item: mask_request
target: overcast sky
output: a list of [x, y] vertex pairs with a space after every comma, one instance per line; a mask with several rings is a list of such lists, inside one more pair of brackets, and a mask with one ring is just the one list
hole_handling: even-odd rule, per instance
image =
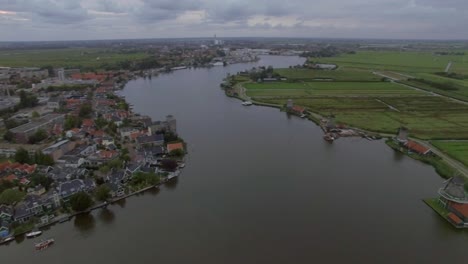
[[0, 0], [0, 41], [33, 40], [117, 39], [130, 38], [203, 37], [208, 37], [216, 34], [220, 37], [242, 37], [257, 36], [266, 37], [365, 38], [446, 39], [468, 39], [468, 0], [239, 0]]

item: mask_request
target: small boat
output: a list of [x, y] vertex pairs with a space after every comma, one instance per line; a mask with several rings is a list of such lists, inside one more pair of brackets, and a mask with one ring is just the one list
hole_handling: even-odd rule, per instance
[[181, 163], [179, 166], [179, 168], [184, 168], [185, 167], [185, 163]]
[[69, 221], [70, 219], [70, 217], [68, 216], [64, 217], [62, 217], [59, 221], [59, 223], [63, 223]]
[[303, 114], [299, 117], [304, 118], [307, 116], [304, 114]]
[[6, 237], [2, 240], [0, 240], [0, 244], [5, 244], [14, 240], [14, 237], [13, 236], [9, 236], [7, 237]]
[[33, 231], [26, 234], [27, 239], [28, 238], [33, 238], [41, 235], [42, 233], [42, 231]]
[[331, 143], [332, 142], [336, 139], [333, 135], [329, 134], [325, 134], [324, 136], [324, 140]]
[[47, 248], [55, 242], [56, 241], [52, 238], [48, 238], [50, 239], [43, 240], [35, 244], [35, 249], [38, 250], [42, 250]]
[[244, 106], [251, 106], [253, 103], [250, 101], [246, 101], [241, 104]]

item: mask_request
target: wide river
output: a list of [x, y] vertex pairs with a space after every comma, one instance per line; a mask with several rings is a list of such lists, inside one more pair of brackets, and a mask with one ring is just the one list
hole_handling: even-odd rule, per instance
[[264, 56], [259, 62], [233, 65], [222, 67], [182, 70], [152, 78], [130, 81], [122, 93], [137, 111], [158, 120], [171, 113], [177, 118], [179, 134], [188, 142], [189, 150], [187, 165], [178, 180], [155, 191], [127, 199], [122, 203], [50, 228], [42, 237], [55, 237], [56, 244], [44, 252], [34, 252], [32, 240], [18, 241], [6, 246], [0, 246], [0, 263], [36, 263], [40, 264], [61, 263], [201, 263], [206, 264], [239, 263], [465, 263], [468, 255], [468, 233], [454, 229], [422, 202], [422, 198], [433, 197], [443, 181], [435, 172], [433, 168], [396, 153], [385, 145], [383, 141], [369, 141], [362, 139], [341, 139], [330, 145], [322, 139], [323, 132], [313, 123], [296, 117], [290, 117], [276, 109], [256, 106], [244, 107], [238, 100], [226, 97], [218, 86], [227, 73], [233, 73], [260, 65], [284, 67], [303, 63], [303, 58]]

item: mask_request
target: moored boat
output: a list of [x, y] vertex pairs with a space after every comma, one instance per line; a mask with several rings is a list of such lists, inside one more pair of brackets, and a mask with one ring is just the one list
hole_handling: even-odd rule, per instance
[[26, 234], [27, 239], [28, 238], [33, 238], [41, 235], [42, 233], [42, 231], [33, 231]]
[[336, 139], [332, 134], [326, 133], [328, 134], [325, 134], [323, 138], [324, 138], [324, 140], [331, 143], [332, 142]]
[[253, 103], [250, 101], [246, 101], [242, 103], [242, 105], [247, 106], [251, 106]]
[[36, 250], [40, 250], [45, 249], [47, 248], [55, 242], [56, 241], [52, 238], [48, 238], [50, 239], [43, 240], [35, 244], [35, 246]]
[[10, 236], [6, 237], [0, 240], [0, 244], [5, 244], [14, 240], [14, 237], [13, 236]]

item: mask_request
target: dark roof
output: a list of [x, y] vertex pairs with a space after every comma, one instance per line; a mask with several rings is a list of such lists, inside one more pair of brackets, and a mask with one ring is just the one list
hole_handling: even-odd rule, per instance
[[82, 180], [78, 179], [75, 179], [70, 181], [62, 183], [59, 187], [59, 192], [62, 197], [67, 197], [76, 193], [83, 190], [84, 187], [85, 189], [85, 186]]
[[146, 155], [152, 155], [154, 156], [159, 155], [164, 153], [164, 151], [163, 147], [159, 146], [148, 146], [144, 148]]
[[96, 184], [94, 180], [89, 178], [84, 179], [83, 181], [85, 188], [90, 189], [94, 189], [96, 186]]
[[117, 184], [121, 183], [125, 177], [125, 172], [121, 171], [116, 171], [118, 172], [113, 172], [113, 173], [107, 176], [107, 180], [112, 183]]
[[7, 228], [6, 229], [8, 230], [9, 229], [9, 225], [7, 221], [2, 221], [2, 219], [0, 219], [0, 230], [3, 229]]
[[137, 142], [140, 144], [146, 144], [155, 142], [159, 142], [164, 141], [164, 136], [161, 134], [153, 134], [155, 135], [147, 136], [141, 136], [137, 138]]
[[10, 206], [4, 205], [0, 205], [0, 214], [5, 213], [3, 214], [13, 215], [13, 210]]
[[451, 183], [458, 185], [464, 185], [465, 181], [464, 178], [463, 178], [460, 176], [456, 176], [452, 178], [451, 179]]
[[140, 168], [141, 166], [140, 164], [136, 163], [131, 163], [127, 165], [126, 169], [132, 172], [134, 172]]
[[464, 198], [466, 197], [464, 189], [464, 181], [462, 178], [461, 180], [457, 177], [455, 177], [450, 179], [444, 189], [446, 193], [447, 193], [452, 196], [458, 198]]
[[15, 206], [14, 219], [16, 219], [17, 220], [23, 218], [28, 217], [33, 215], [34, 214], [26, 209], [28, 209], [26, 205], [25, 204], [21, 204], [16, 207]]

